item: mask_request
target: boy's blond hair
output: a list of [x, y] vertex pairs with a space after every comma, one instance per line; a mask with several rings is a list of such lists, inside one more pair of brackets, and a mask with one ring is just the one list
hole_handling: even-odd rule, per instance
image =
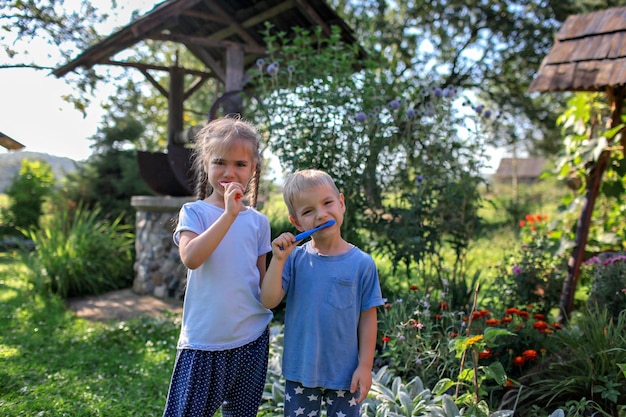
[[320, 186], [326, 186], [332, 189], [338, 194], [340, 193], [332, 177], [324, 171], [313, 169], [297, 171], [288, 176], [285, 182], [283, 190], [283, 197], [290, 216], [295, 217], [295, 201], [301, 193], [313, 187]]

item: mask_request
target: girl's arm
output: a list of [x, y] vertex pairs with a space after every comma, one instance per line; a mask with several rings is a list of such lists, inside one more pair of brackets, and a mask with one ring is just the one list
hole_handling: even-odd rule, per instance
[[222, 240], [238, 215], [225, 211], [210, 227], [199, 235], [190, 231], [181, 231], [179, 241], [179, 254], [184, 265], [190, 269], [195, 269], [205, 262]]
[[377, 334], [377, 314], [376, 307], [373, 307], [368, 310], [361, 312], [358, 329], [359, 350], [358, 355], [358, 365], [353, 374], [350, 390], [351, 393], [359, 392], [357, 402], [361, 403], [367, 396], [372, 384], [372, 372]]

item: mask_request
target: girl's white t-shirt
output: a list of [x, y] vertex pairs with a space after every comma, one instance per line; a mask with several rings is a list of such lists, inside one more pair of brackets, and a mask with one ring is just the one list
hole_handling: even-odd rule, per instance
[[[270, 225], [267, 217], [254, 209], [250, 208], [240, 212], [223, 239], [211, 255], [201, 266], [194, 270], [188, 270], [181, 331], [177, 347], [181, 349], [224, 350], [242, 346], [257, 339], [265, 330], [272, 318], [272, 312], [263, 306], [260, 300], [260, 276], [257, 266], [258, 257], [269, 252], [271, 248], [271, 238]], [[225, 210], [201, 200], [183, 204], [173, 237], [175, 244], [179, 245], [180, 233], [187, 230], [199, 234], [208, 229]]]

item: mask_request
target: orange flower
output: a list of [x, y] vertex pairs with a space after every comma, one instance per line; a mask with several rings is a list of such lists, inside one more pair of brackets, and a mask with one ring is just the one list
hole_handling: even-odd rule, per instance
[[439, 309], [443, 311], [447, 311], [449, 307], [448, 308], [448, 303], [444, 301], [440, 301], [439, 304]]
[[479, 352], [478, 355], [479, 359], [487, 359], [491, 357], [491, 352], [489, 348], [487, 346], [483, 352]]
[[527, 221], [532, 224], [534, 221], [534, 216], [533, 216], [529, 214], [528, 213], [525, 217], [526, 221]]
[[525, 364], [525, 360], [524, 357], [520, 356], [516, 356], [518, 357], [515, 357], [513, 362], [515, 366], [519, 366], [520, 367], [524, 365]]
[[458, 335], [459, 334], [455, 332], [451, 332], [450, 334], [449, 332], [449, 337], [454, 338], [456, 338]]
[[545, 320], [545, 315], [540, 313], [537, 313], [532, 317], [536, 320]]
[[518, 316], [524, 319], [528, 319], [530, 317], [530, 313], [527, 311], [523, 310], [518, 312]]
[[505, 314], [508, 315], [517, 315], [519, 314], [519, 310], [517, 308], [514, 307], [506, 309]]
[[538, 357], [538, 353], [534, 350], [530, 349], [523, 351], [523, 358], [530, 361], [535, 359]]
[[544, 322], [546, 321], [538, 320], [533, 325], [534, 328], [541, 332], [546, 331], [544, 330], [548, 329], [548, 323]]
[[411, 291], [417, 291], [419, 289], [417, 285], [411, 285], [410, 288]]
[[438, 321], [442, 319], [442, 315], [440, 314], [434, 314], [434, 319]]
[[514, 320], [510, 317], [505, 317], [501, 319], [501, 322], [504, 323], [510, 323]]
[[552, 326], [554, 329], [559, 330], [563, 328], [563, 326], [559, 323], [553, 323]]
[[498, 319], [494, 318], [493, 318], [485, 321], [485, 322], [488, 326], [492, 326], [493, 327], [497, 326], [500, 322]]
[[519, 226], [522, 227], [524, 227], [526, 223], [525, 222], [524, 220], [520, 220], [519, 222]]

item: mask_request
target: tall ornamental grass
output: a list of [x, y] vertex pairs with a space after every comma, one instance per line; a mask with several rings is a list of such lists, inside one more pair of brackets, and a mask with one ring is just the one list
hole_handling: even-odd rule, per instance
[[121, 224], [121, 216], [113, 221], [101, 220], [100, 208], [89, 210], [79, 206], [75, 211], [59, 211], [48, 218], [47, 223], [37, 230], [22, 230], [25, 236], [34, 242], [35, 248], [32, 252], [25, 249], [21, 251], [22, 259], [30, 270], [29, 278], [38, 293], [45, 295], [57, 294], [63, 298], [82, 295], [97, 294], [107, 291], [129, 287], [133, 280], [134, 235], [130, 226]]

